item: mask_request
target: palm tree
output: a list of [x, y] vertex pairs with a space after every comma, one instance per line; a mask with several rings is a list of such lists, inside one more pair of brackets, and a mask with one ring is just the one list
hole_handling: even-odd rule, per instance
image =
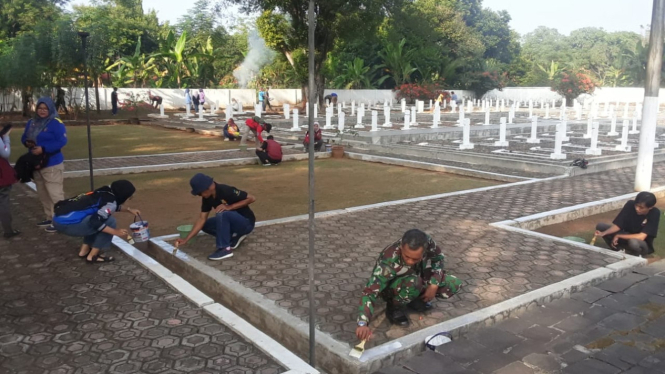
[[412, 65], [414, 50], [403, 50], [407, 39], [403, 38], [398, 44], [388, 43], [383, 50], [378, 53], [388, 71], [391, 75], [397, 86], [400, 86], [402, 83], [410, 81], [411, 74], [418, 70]]

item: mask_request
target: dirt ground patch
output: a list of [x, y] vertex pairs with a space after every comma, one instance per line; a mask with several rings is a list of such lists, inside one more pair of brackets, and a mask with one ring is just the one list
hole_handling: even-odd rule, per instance
[[[611, 223], [621, 210], [617, 210], [596, 215], [586, 217], [558, 224], [542, 227], [534, 231], [558, 237], [574, 236], [584, 238], [587, 244], [593, 237], [595, 230], [596, 223], [602, 222]], [[654, 241], [654, 250], [655, 248], [654, 258], [665, 258], [665, 225], [661, 217], [657, 238]], [[596, 242], [596, 246], [604, 248], [608, 248], [605, 242], [599, 237]], [[656, 205], [661, 211], [665, 211], [665, 201], [660, 200]]]
[[[93, 149], [93, 157], [132, 156], [136, 155], [159, 154], [179, 152], [188, 152], [227, 149], [238, 149], [238, 142], [225, 142], [219, 137], [202, 135], [194, 133], [187, 133], [179, 130], [167, 129], [159, 126], [139, 125], [94, 125], [91, 130]], [[88, 158], [87, 133], [87, 126], [67, 126], [68, 145], [62, 150], [66, 160]], [[11, 139], [13, 148], [11, 159], [13, 163], [26, 149], [21, 146], [20, 139], [23, 132], [23, 127], [17, 127], [12, 130]]]
[[[228, 184], [247, 191], [258, 199], [252, 206], [259, 221], [308, 213], [307, 161], [286, 163], [275, 167], [249, 166], [214, 168], [194, 170], [148, 173], [123, 176], [107, 176], [95, 178], [95, 186], [109, 184], [114, 180], [125, 178], [130, 180], [137, 186], [137, 192], [129, 205], [143, 211], [143, 218], [149, 221], [153, 236], [175, 233], [178, 225], [192, 222], [200, 211], [201, 198], [190, 195], [189, 179], [197, 172], [203, 172], [214, 177], [217, 182]], [[316, 160], [316, 211], [322, 211], [408, 198], [496, 185], [500, 182], [395, 166], [344, 159]], [[88, 178], [65, 179], [66, 196], [72, 196], [89, 190]], [[131, 218], [121, 213], [116, 216], [123, 227], [127, 227]]]

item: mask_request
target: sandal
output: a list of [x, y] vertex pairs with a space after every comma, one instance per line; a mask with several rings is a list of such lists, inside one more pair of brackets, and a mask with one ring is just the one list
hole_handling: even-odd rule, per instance
[[86, 259], [87, 261], [87, 258], [90, 253], [91, 249], [85, 254], [83, 255], [78, 255], [78, 257], [82, 259]]
[[20, 234], [21, 232], [18, 230], [15, 229], [10, 232], [8, 232], [4, 233], [4, 237], [5, 239], [9, 239]]
[[99, 255], [95, 255], [92, 260], [88, 260], [86, 257], [86, 262], [89, 264], [100, 263], [104, 263], [113, 262], [115, 259], [112, 257], [111, 256], [107, 257]]

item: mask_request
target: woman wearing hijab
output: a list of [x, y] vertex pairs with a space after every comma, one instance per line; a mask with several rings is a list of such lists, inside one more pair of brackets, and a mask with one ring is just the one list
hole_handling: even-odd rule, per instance
[[199, 93], [196, 91], [195, 90], [192, 94], [192, 99], [194, 107], [194, 111], [196, 112], [200, 111], [198, 109], [200, 101], [199, 97]]
[[200, 105], [202, 106], [202, 110], [205, 103], [205, 94], [203, 89], [199, 89], [199, 97]]
[[61, 149], [67, 144], [67, 138], [65, 126], [59, 118], [55, 105], [49, 96], [38, 99], [36, 110], [36, 115], [26, 125], [21, 141], [29, 150], [35, 156], [45, 155], [48, 159], [45, 167], [33, 173], [33, 179], [36, 185], [39, 199], [42, 205], [46, 219], [36, 225], [44, 227], [47, 232], [57, 232], [52, 224], [53, 208], [55, 203], [64, 199], [63, 181], [64, 159]]
[[186, 106], [187, 114], [189, 114], [189, 109], [192, 103], [191, 94], [190, 96], [190, 91], [187, 87], [187, 89], [185, 89], [185, 104]]
[[105, 186], [93, 191], [56, 203], [55, 210], [54, 225], [58, 232], [72, 237], [83, 237], [83, 244], [80, 249], [79, 258], [85, 258], [88, 263], [100, 263], [111, 262], [115, 258], [100, 255], [100, 251], [105, 251], [109, 249], [114, 235], [124, 238], [128, 236], [128, 231], [123, 229], [116, 229], [116, 219], [111, 215], [115, 212], [128, 212], [138, 217], [140, 211], [128, 207], [123, 204], [132, 197], [135, 191], [133, 184], [126, 180], [119, 180], [114, 182], [109, 186]]

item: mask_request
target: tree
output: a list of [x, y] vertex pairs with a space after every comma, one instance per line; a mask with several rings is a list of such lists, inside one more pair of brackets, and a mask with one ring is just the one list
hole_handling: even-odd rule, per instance
[[379, 56], [382, 58], [383, 62], [386, 67], [388, 72], [394, 81], [396, 86], [399, 86], [408, 81], [409, 83], [411, 74], [418, 70], [412, 64], [414, 52], [412, 49], [406, 50], [404, 47], [407, 40], [403, 39], [397, 44], [389, 43], [379, 52]]
[[[315, 36], [315, 87], [319, 102], [323, 105], [323, 92], [325, 85], [325, 77], [323, 73], [323, 66], [336, 41], [356, 38], [360, 35], [371, 34], [383, 19], [386, 14], [401, 0], [377, 0], [369, 2], [361, 0], [329, 0], [327, 1], [317, 1], [315, 8], [316, 19]], [[290, 28], [286, 34], [288, 40], [294, 48], [306, 49], [307, 33], [308, 28], [307, 17], [308, 3], [300, 0], [226, 0], [234, 3], [241, 4], [244, 11], [248, 12], [257, 11], [272, 11], [289, 17]]]
[[364, 59], [356, 58], [351, 62], [347, 62], [343, 68], [343, 74], [337, 77], [333, 83], [337, 87], [348, 89], [367, 89], [374, 88], [382, 83], [389, 76], [384, 76], [377, 79], [374, 77], [382, 66], [381, 65], [373, 66], [365, 66]]
[[46, 21], [51, 22], [57, 20], [61, 13], [59, 6], [65, 5], [69, 0], [3, 0], [0, 4], [0, 39], [9, 38], [15, 38], [19, 33], [32, 31], [38, 23]]

